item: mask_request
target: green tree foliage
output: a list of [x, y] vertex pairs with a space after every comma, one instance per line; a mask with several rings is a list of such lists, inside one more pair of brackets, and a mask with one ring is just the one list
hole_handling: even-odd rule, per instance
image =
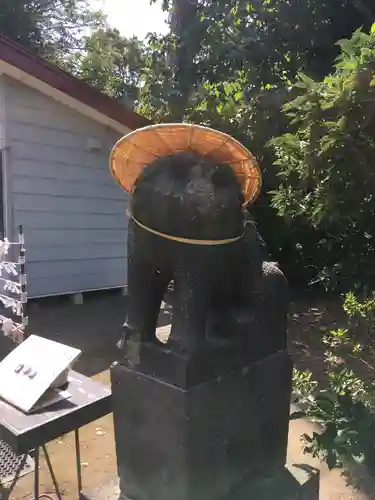
[[[333, 69], [335, 59], [341, 48], [335, 43], [341, 38], [351, 36], [354, 30], [362, 26], [369, 27], [375, 16], [375, 3], [371, 0], [289, 0], [262, 0], [258, 1], [238, 0], [196, 0], [187, 2], [191, 7], [180, 10], [178, 0], [167, 0], [162, 3], [172, 18], [180, 16], [181, 22], [172, 24], [172, 33], [164, 37], [152, 36], [149, 41], [144, 86], [138, 111], [157, 121], [168, 121], [172, 119], [183, 119], [212, 126], [232, 134], [247, 145], [259, 159], [263, 170], [264, 184], [261, 198], [252, 210], [258, 222], [260, 230], [269, 244], [271, 252], [280, 262], [290, 278], [303, 284], [314, 280], [324, 266], [326, 272], [331, 264], [321, 265], [321, 247], [315, 243], [326, 238], [326, 233], [303, 217], [294, 216], [293, 220], [280, 217], [270, 203], [279, 184], [276, 168], [272, 167], [274, 151], [265, 147], [268, 141], [289, 129], [288, 117], [282, 113], [283, 105], [292, 99], [298, 90], [292, 84], [301, 71], [314, 78], [322, 78]], [[185, 44], [189, 44], [188, 73], [180, 72], [178, 52]], [[337, 257], [336, 247], [328, 255]], [[181, 74], [184, 79], [181, 86]]]
[[132, 107], [139, 96], [144, 55], [144, 44], [136, 38], [127, 39], [121, 36], [117, 29], [98, 29], [90, 36], [85, 38], [83, 50], [71, 60], [75, 73], [91, 85], [112, 97]]
[[42, 18], [41, 12], [41, 7], [25, 0], [2, 0], [0, 6], [0, 33], [9, 37], [27, 47], [36, 50], [40, 50], [42, 46], [42, 38], [40, 22]]
[[104, 23], [104, 18], [101, 13], [92, 9], [89, 0], [0, 0], [0, 33], [18, 42], [40, 54], [63, 64], [65, 60], [65, 56], [75, 50], [81, 49], [82, 37], [86, 30], [100, 26]]
[[[172, 36], [154, 37], [150, 40], [151, 53], [148, 78], [160, 79], [160, 72], [169, 87], [186, 95], [180, 97], [185, 101], [185, 118], [191, 115], [189, 108], [208, 97], [211, 105], [214, 99], [216, 106], [209, 106], [209, 111], [234, 111], [238, 102], [264, 91], [288, 86], [300, 71], [321, 78], [331, 71], [335, 58], [338, 54], [337, 40], [351, 36], [354, 31], [361, 27], [369, 28], [375, 16], [375, 5], [372, 0], [278, 0], [152, 0], [160, 3], [169, 14]], [[169, 94], [169, 89], [160, 97], [168, 117], [171, 113], [167, 106], [176, 99], [176, 92]], [[274, 96], [272, 92], [267, 92], [267, 98], [274, 109], [279, 109], [284, 97]], [[231, 89], [227, 86], [224, 93], [223, 84], [237, 82]]]
[[164, 8], [169, 11], [170, 25], [170, 33], [166, 36], [160, 36], [156, 34], [149, 34], [145, 60], [144, 83], [139, 111], [157, 121], [181, 121], [187, 118], [191, 104], [197, 94], [199, 84], [197, 60], [201, 51], [204, 27], [199, 19], [200, 11], [198, 0], [175, 0], [170, 4], [164, 2]]
[[370, 35], [357, 30], [351, 39], [339, 41], [341, 53], [336, 63], [336, 72], [317, 83], [302, 73], [295, 87], [301, 94], [283, 108], [291, 120], [289, 132], [271, 141], [275, 154], [280, 185], [273, 195], [273, 205], [281, 216], [292, 225], [297, 221], [301, 221], [314, 229], [314, 234], [310, 241], [306, 240], [302, 244], [306, 257], [314, 256], [317, 278], [331, 288], [348, 289], [355, 282], [374, 286], [375, 266], [374, 222], [375, 218], [375, 172], [374, 167], [375, 143], [375, 25]]

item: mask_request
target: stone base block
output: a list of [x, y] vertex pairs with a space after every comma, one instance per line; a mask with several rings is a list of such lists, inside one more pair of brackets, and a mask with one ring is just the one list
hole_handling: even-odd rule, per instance
[[252, 499], [257, 500], [319, 500], [319, 483], [320, 475], [319, 471], [303, 464], [294, 464], [292, 465], [287, 465], [280, 473], [276, 473], [259, 477], [257, 480], [251, 480], [232, 492], [225, 500], [248, 500]]
[[[238, 490], [233, 492], [225, 499], [219, 500], [319, 500], [319, 471], [303, 464], [288, 465], [278, 474], [270, 476], [264, 476], [243, 485]], [[94, 489], [83, 492], [82, 500], [129, 500], [120, 496], [120, 489], [118, 477], [109, 483]], [[164, 500], [171, 500], [169, 497]]]
[[265, 471], [282, 470], [286, 462], [292, 371], [292, 363], [287, 353], [281, 352], [186, 389], [169, 384], [164, 381], [118, 363], [111, 369], [115, 434], [118, 469], [123, 497], [132, 500], [222, 500], [247, 478], [261, 474]]

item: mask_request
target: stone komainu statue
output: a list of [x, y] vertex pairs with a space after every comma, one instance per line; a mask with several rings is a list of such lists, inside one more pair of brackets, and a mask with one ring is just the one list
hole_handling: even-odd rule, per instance
[[112, 173], [121, 186], [130, 194], [130, 218], [128, 240], [128, 306], [123, 339], [136, 338], [142, 343], [159, 343], [155, 335], [160, 306], [169, 283], [174, 281], [173, 318], [168, 347], [179, 352], [192, 353], [211, 345], [224, 345], [236, 342], [253, 351], [254, 357], [267, 355], [286, 348], [286, 322], [288, 302], [288, 287], [284, 276], [275, 263], [270, 262], [265, 245], [252, 223], [247, 221], [245, 205], [253, 202], [259, 193], [261, 182], [260, 172], [255, 159], [241, 144], [225, 134], [207, 128], [194, 125], [173, 124], [147, 127], [132, 133], [120, 140], [113, 149], [110, 161]]

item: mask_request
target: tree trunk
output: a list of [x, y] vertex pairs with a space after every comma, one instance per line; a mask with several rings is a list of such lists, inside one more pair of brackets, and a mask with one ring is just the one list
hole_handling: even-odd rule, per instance
[[178, 93], [171, 103], [171, 117], [177, 121], [183, 121], [184, 116], [188, 105], [190, 96], [196, 84], [196, 77], [194, 59], [200, 47], [200, 41], [196, 34], [196, 29], [198, 21], [198, 0], [174, 0], [170, 20], [172, 33], [176, 35], [178, 41], [176, 51], [172, 63], [176, 70], [175, 74]]

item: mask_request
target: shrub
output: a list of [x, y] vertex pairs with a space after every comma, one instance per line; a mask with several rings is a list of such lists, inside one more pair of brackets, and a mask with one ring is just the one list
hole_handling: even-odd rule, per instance
[[272, 205], [291, 227], [297, 223], [312, 228], [309, 237], [300, 241], [306, 260], [311, 260], [315, 268], [315, 282], [323, 283], [327, 289], [345, 290], [350, 289], [358, 282], [375, 288], [375, 237], [374, 233], [375, 199], [375, 28], [375, 24], [369, 34], [357, 30], [351, 39], [340, 41], [341, 54], [337, 59], [335, 72], [319, 83], [302, 74], [294, 87], [299, 90], [299, 96], [283, 107], [290, 120], [290, 132], [273, 139], [270, 144], [277, 158], [276, 162], [280, 184], [277, 190], [272, 193]]
[[375, 382], [373, 381], [375, 356], [373, 339], [375, 307], [375, 295], [372, 294], [360, 301], [354, 293], [348, 293], [345, 297], [343, 308], [347, 316], [347, 327], [328, 331], [323, 334], [322, 341], [326, 348], [325, 357], [327, 380], [324, 388], [313, 380], [311, 373], [294, 370], [294, 389], [302, 409], [292, 415], [292, 419], [306, 417], [320, 425], [321, 431], [314, 432], [312, 436], [304, 434], [305, 451], [326, 460], [330, 468], [340, 466], [346, 461], [354, 461], [375, 467]]

